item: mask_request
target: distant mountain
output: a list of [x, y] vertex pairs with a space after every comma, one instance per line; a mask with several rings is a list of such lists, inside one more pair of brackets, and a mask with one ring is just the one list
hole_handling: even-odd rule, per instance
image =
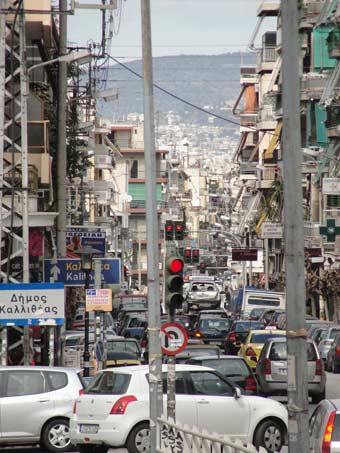
[[[240, 91], [240, 65], [255, 63], [255, 54], [228, 53], [219, 55], [186, 55], [154, 58], [154, 82], [158, 85], [177, 96], [195, 105], [207, 109], [222, 116], [236, 120], [230, 110]], [[107, 70], [107, 88], [113, 87], [118, 89], [119, 97], [118, 101], [107, 103], [102, 102], [99, 106], [100, 113], [107, 118], [124, 119], [128, 113], [143, 113], [143, 91], [142, 80], [120, 65], [116, 64]], [[159, 112], [159, 121], [163, 122], [165, 113], [170, 111], [181, 116], [181, 119], [187, 123], [206, 123], [209, 116], [185, 104], [179, 100], [154, 88], [155, 112]], [[140, 59], [125, 64], [126, 66], [137, 73], [142, 75], [142, 64]], [[226, 126], [224, 121], [219, 120], [214, 124]], [[235, 130], [235, 125], [230, 127]]]

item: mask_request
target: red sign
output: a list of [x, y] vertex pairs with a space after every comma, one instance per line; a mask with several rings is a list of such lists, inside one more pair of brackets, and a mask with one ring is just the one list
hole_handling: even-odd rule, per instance
[[238, 249], [233, 248], [232, 251], [232, 261], [257, 261], [258, 258], [257, 255], [258, 250], [255, 248], [236, 248]]
[[323, 256], [322, 251], [322, 249], [317, 247], [312, 247], [314, 248], [305, 248], [305, 256], [310, 258], [317, 257], [321, 257]]
[[44, 238], [43, 236], [38, 230], [34, 229], [30, 229], [29, 232], [29, 256], [33, 257], [44, 256], [43, 247]]
[[183, 351], [187, 344], [188, 339], [187, 334], [185, 328], [181, 325], [177, 323], [172, 322], [168, 322], [161, 326], [161, 346], [163, 354], [170, 355], [175, 355]]

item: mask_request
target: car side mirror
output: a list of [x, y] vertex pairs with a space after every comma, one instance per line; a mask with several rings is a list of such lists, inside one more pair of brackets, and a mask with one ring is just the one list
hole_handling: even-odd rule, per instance
[[241, 395], [241, 391], [239, 387], [235, 387], [234, 389], [234, 393], [233, 395], [236, 399], [240, 398], [242, 394]]

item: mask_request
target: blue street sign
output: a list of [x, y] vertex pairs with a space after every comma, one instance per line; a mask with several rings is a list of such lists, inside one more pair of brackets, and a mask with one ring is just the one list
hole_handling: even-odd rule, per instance
[[[49, 259], [44, 261], [44, 279], [47, 283], [52, 280], [55, 282], [61, 282], [65, 284], [65, 286], [84, 286], [85, 282], [85, 274], [81, 267], [81, 261], [78, 259], [68, 259], [58, 259], [56, 264]], [[101, 282], [107, 284], [120, 284], [120, 259], [116, 258], [112, 259], [100, 259], [101, 263]], [[94, 263], [93, 265], [93, 269], [90, 274], [90, 286], [93, 286], [94, 282]]]
[[52, 326], [56, 325], [60, 325], [64, 323], [64, 284], [60, 283], [25, 283], [21, 284], [0, 284], [0, 324], [6, 326], [48, 325]]

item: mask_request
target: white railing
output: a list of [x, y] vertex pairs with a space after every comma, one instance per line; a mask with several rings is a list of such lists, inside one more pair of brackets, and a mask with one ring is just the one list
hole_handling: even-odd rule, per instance
[[253, 445], [248, 443], [245, 445], [240, 439], [233, 440], [229, 437], [224, 435], [220, 435], [216, 433], [210, 433], [205, 430], [201, 430], [196, 427], [191, 427], [179, 423], [175, 423], [172, 419], [160, 418], [158, 421], [158, 425], [157, 453], [242, 453], [266, 453], [266, 449], [260, 447], [258, 449]]

